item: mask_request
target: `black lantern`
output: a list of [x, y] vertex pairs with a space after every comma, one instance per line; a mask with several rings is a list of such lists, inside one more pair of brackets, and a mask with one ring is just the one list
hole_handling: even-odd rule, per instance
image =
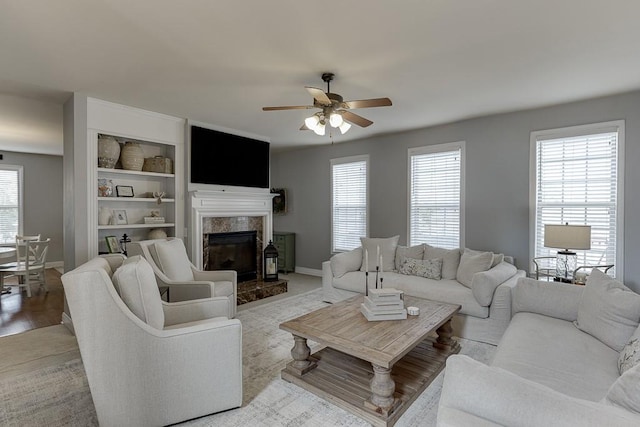
[[263, 260], [263, 281], [278, 281], [278, 252], [270, 239], [268, 246], [264, 249]]

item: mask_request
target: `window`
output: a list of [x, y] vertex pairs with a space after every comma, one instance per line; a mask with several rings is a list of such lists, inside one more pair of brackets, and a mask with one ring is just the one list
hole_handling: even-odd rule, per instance
[[0, 165], [0, 244], [15, 244], [15, 236], [23, 233], [22, 232], [22, 166]]
[[352, 250], [361, 245], [360, 237], [366, 237], [368, 233], [368, 167], [369, 159], [366, 155], [331, 160], [332, 218], [332, 252], [340, 252]]
[[578, 251], [578, 265], [595, 265], [614, 264], [615, 273], [619, 279], [622, 272], [622, 204], [624, 125], [623, 121], [612, 122], [545, 131], [533, 132], [531, 136], [532, 162], [531, 190], [532, 204], [535, 208], [531, 227], [533, 256], [555, 256], [558, 249], [544, 247], [544, 224], [591, 225], [591, 250]]
[[409, 151], [409, 245], [424, 243], [443, 248], [458, 248], [464, 246], [463, 232], [464, 228], [464, 141], [411, 149]]

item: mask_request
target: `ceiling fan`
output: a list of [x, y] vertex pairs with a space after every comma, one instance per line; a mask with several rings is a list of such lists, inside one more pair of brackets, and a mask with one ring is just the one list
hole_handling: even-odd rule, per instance
[[327, 91], [312, 87], [305, 87], [314, 99], [313, 105], [301, 106], [291, 106], [263, 107], [263, 111], [268, 111], [318, 108], [322, 110], [307, 118], [300, 130], [312, 130], [319, 135], [324, 135], [327, 122], [332, 127], [340, 129], [342, 134], [346, 133], [353, 124], [362, 127], [369, 127], [373, 122], [350, 111], [352, 109], [391, 106], [393, 102], [388, 98], [379, 98], [350, 101], [344, 101], [342, 95], [330, 92], [330, 83], [334, 77], [334, 73], [322, 73], [322, 79], [327, 85]]

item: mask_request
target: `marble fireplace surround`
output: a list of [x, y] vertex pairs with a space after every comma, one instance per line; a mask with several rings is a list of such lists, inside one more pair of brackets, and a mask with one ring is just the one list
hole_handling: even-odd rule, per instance
[[205, 234], [223, 232], [256, 230], [258, 243], [258, 271], [260, 276], [262, 269], [262, 252], [272, 238], [273, 230], [272, 199], [275, 195], [269, 193], [267, 189], [265, 192], [198, 191], [190, 192], [191, 208], [191, 236], [190, 236], [192, 260], [197, 268], [203, 268]]

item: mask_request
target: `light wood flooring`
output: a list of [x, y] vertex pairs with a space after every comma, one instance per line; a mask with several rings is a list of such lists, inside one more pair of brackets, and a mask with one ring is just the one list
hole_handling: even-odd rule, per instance
[[[52, 269], [51, 276], [47, 276], [50, 291], [49, 295], [35, 294], [29, 300], [23, 292], [21, 297], [17, 292], [17, 288], [12, 288], [12, 294], [2, 295], [0, 336], [4, 333], [10, 336], [0, 337], [0, 380], [8, 378], [38, 369], [58, 365], [67, 361], [80, 357], [77, 342], [74, 335], [65, 326], [60, 324], [63, 302], [60, 273]], [[288, 292], [238, 306], [238, 312], [277, 300], [310, 291], [321, 287], [321, 277], [292, 273], [281, 277], [288, 280]], [[37, 327], [29, 318], [36, 318], [42, 320], [43, 316], [32, 314], [38, 311], [46, 311], [49, 304], [57, 307], [59, 303], [59, 308], [49, 316], [51, 328], [38, 326], [36, 330], [29, 330], [25, 333], [17, 333]]]
[[38, 328], [60, 324], [64, 307], [64, 295], [60, 272], [54, 269], [47, 269], [45, 274], [49, 293], [37, 289], [37, 285], [32, 287], [32, 297], [28, 298], [24, 289], [16, 287], [17, 277], [5, 277], [5, 286], [11, 286], [11, 293], [0, 295], [0, 337], [14, 334]]

